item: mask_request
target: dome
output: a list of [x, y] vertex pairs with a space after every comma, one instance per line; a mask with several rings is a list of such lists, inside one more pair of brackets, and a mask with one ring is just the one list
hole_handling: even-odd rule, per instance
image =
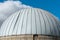
[[48, 12], [44, 10], [36, 8], [24, 8], [26, 9], [22, 9], [18, 12], [17, 12], [9, 17], [8, 18], [2, 25], [0, 29], [0, 36], [14, 35], [23, 34], [35, 34], [48, 35], [60, 36], [60, 26], [59, 21], [55, 16]]

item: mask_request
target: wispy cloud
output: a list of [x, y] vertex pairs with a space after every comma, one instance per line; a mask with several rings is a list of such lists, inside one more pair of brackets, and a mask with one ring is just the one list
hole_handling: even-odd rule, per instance
[[17, 1], [6, 1], [2, 3], [0, 3], [0, 27], [1, 25], [6, 18], [7, 20], [7, 17], [16, 12], [22, 9], [23, 8], [30, 8], [30, 6], [23, 4], [21, 3], [23, 2]]

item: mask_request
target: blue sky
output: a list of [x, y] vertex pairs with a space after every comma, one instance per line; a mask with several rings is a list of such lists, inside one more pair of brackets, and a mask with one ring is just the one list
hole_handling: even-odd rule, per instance
[[[34, 7], [39, 8], [46, 10], [50, 12], [56, 16], [60, 19], [60, 0], [19, 0], [24, 4], [29, 5]], [[0, 2], [3, 2], [5, 0], [0, 0]]]

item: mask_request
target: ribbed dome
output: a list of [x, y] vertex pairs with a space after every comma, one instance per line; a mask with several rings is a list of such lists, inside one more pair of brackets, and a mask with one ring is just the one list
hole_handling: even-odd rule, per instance
[[60, 36], [60, 26], [59, 21], [56, 19], [57, 18], [48, 12], [41, 9], [35, 8], [25, 8], [27, 9], [23, 9], [18, 12], [17, 12], [9, 17], [2, 25], [0, 29], [0, 35], [3, 36], [12, 35], [25, 34], [36, 34], [49, 35]]

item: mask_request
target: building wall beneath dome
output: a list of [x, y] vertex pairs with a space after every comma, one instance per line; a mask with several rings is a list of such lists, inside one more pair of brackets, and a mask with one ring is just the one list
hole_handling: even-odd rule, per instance
[[49, 36], [37, 35], [14, 35], [10, 36], [3, 36], [1, 37], [0, 35], [0, 40], [60, 40], [60, 37], [53, 36]]

